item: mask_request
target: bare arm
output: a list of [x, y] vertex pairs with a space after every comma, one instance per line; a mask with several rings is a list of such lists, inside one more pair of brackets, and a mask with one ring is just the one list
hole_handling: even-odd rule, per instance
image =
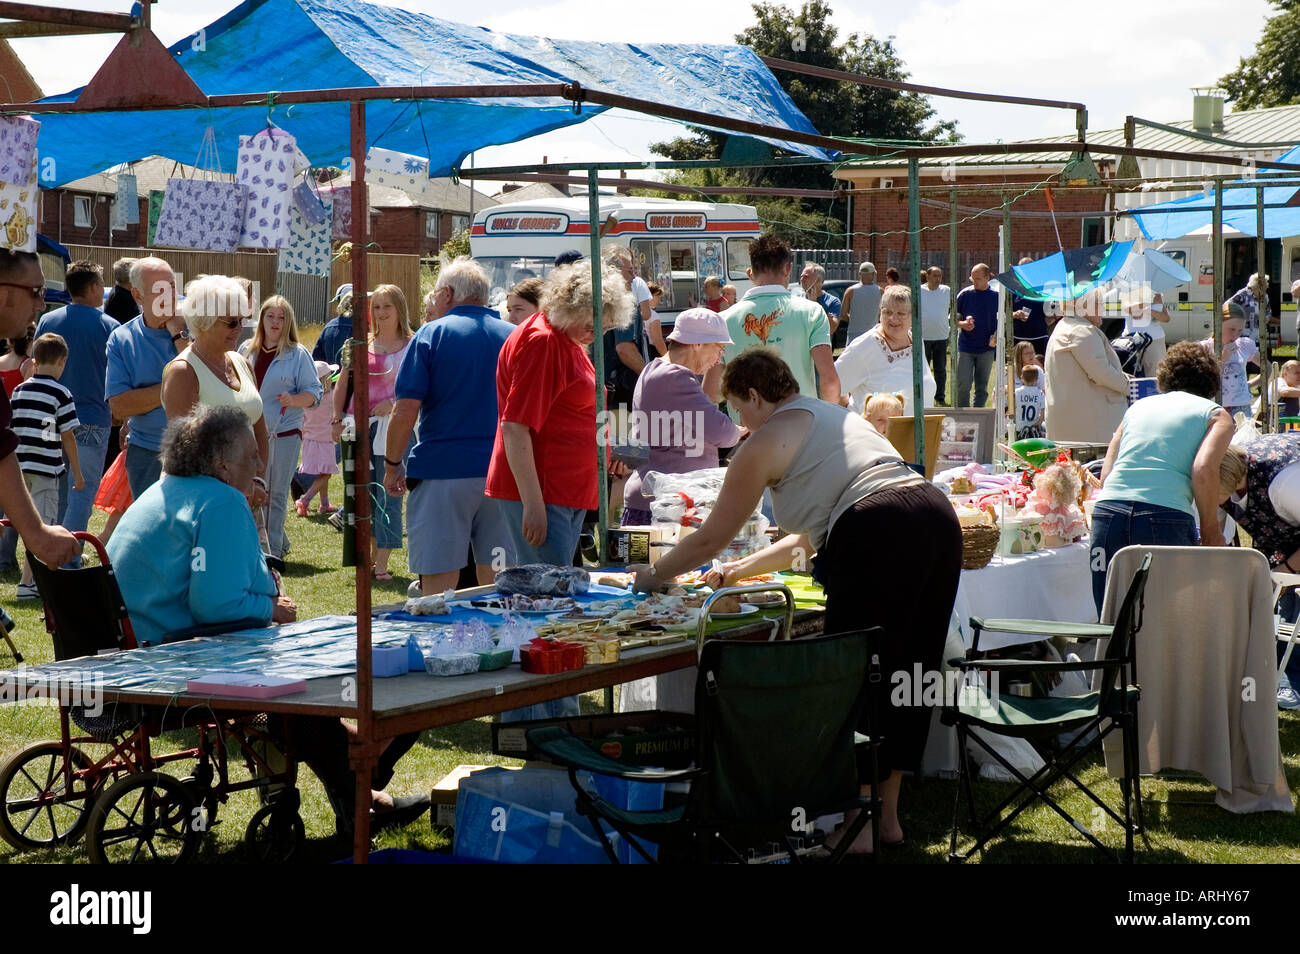
[[616, 353], [621, 362], [632, 371], [639, 375], [645, 364], [638, 348], [633, 342], [621, 342], [616, 345]]
[[133, 389], [108, 397], [108, 401], [112, 415], [116, 418], [124, 421], [130, 417], [145, 414], [162, 405], [162, 384], [156, 384]]
[[1219, 467], [1235, 431], [1232, 419], [1225, 410], [1219, 408], [1214, 415], [1194, 460], [1192, 468], [1192, 488], [1201, 527], [1201, 545], [1206, 546], [1223, 546], [1224, 541], [1218, 520], [1218, 510], [1220, 497], [1219, 484]]
[[538, 546], [545, 542], [547, 535], [547, 523], [545, 507], [533, 452], [532, 433], [528, 426], [517, 422], [501, 421], [503, 443], [507, 459], [519, 491], [523, 510], [523, 536], [530, 545]]
[[727, 586], [736, 585], [740, 580], [763, 573], [775, 572], [793, 568], [799, 572], [807, 572], [812, 552], [811, 542], [807, 534], [788, 534], [774, 544], [745, 558], [726, 564], [718, 585]]
[[841, 390], [838, 372], [836, 371], [831, 347], [827, 345], [817, 345], [810, 350], [820, 380], [820, 396], [822, 400], [837, 405], [841, 403]]
[[721, 390], [721, 382], [724, 365], [719, 363], [705, 373], [702, 383], [702, 388], [710, 403], [715, 405], [720, 403], [722, 399]]
[[400, 496], [406, 489], [403, 468], [391, 465], [389, 461], [403, 461], [406, 448], [418, 417], [421, 402], [416, 399], [400, 399], [396, 401], [390, 417], [384, 453], [385, 459], [385, 488], [391, 495]]
[[48, 566], [59, 566], [75, 558], [81, 552], [81, 544], [65, 529], [59, 526], [48, 526], [43, 523], [26, 488], [15, 453], [0, 459], [0, 507], [31, 552]]
[[[169, 421], [188, 415], [193, 412], [199, 401], [199, 386], [197, 376], [187, 362], [178, 359], [169, 363], [165, 369], [161, 386], [161, 402]], [[263, 449], [259, 445], [259, 453]]]
[[254, 435], [257, 445], [260, 461], [259, 474], [265, 479], [270, 458], [269, 451], [269, 436], [264, 415], [253, 424]]
[[657, 321], [652, 321], [647, 323], [646, 328], [651, 341], [659, 356], [664, 356], [667, 352], [667, 345], [662, 330], [661, 322]]
[[1116, 430], [1110, 442], [1105, 457], [1101, 477], [1103, 485], [1113, 468], [1117, 455], [1121, 440], [1122, 432], [1122, 424]]

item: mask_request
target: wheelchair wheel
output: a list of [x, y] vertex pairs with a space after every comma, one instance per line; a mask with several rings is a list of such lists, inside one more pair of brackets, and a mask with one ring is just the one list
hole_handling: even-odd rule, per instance
[[258, 863], [273, 864], [284, 864], [293, 860], [305, 842], [305, 826], [295, 806], [276, 800], [259, 808], [252, 817], [247, 827], [244, 843], [252, 856]]
[[[106, 781], [103, 775], [92, 780], [69, 776], [61, 742], [45, 741], [27, 746], [0, 767], [0, 835], [7, 843], [20, 850], [44, 848], [74, 842], [84, 830], [93, 800]], [[71, 747], [69, 757], [74, 772], [91, 768], [91, 760], [77, 749]]]
[[195, 804], [190, 793], [175, 777], [158, 772], [147, 772], [122, 778], [100, 795], [90, 812], [87, 849], [90, 860], [97, 864], [162, 863], [184, 863], [191, 859], [199, 845], [200, 832], [193, 825]]

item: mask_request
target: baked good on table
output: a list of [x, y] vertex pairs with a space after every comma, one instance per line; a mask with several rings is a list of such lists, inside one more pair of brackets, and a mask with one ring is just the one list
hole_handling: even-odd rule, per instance
[[718, 614], [735, 614], [741, 612], [741, 604], [739, 599], [734, 596], [723, 596], [712, 603], [711, 612]]

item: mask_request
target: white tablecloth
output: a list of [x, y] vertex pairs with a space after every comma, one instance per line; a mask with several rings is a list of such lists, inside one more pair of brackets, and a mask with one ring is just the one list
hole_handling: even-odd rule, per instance
[[[1021, 556], [1004, 557], [996, 555], [984, 569], [962, 571], [943, 660], [963, 657], [971, 642], [970, 617], [1039, 619], [1069, 622], [1096, 622], [1098, 618], [1092, 598], [1089, 564], [1090, 545], [1087, 539], [1066, 547], [1053, 548]], [[937, 709], [933, 716], [922, 771], [926, 775], [957, 773], [957, 743], [955, 729], [941, 725]], [[988, 741], [1005, 757], [1023, 771], [1035, 771], [1042, 762], [1025, 742], [996, 736]], [[985, 632], [980, 636], [980, 650], [994, 649], [1048, 638]], [[971, 745], [970, 751], [984, 766], [983, 775], [1005, 777], [1005, 770], [993, 763], [978, 745]]]

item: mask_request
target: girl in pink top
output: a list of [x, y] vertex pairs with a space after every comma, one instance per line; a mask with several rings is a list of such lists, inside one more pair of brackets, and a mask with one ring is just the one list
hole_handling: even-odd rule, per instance
[[315, 361], [315, 368], [324, 389], [324, 395], [317, 407], [305, 409], [302, 428], [303, 436], [300, 474], [314, 475], [314, 480], [306, 492], [294, 503], [298, 516], [307, 516], [311, 500], [318, 494], [320, 498], [319, 513], [324, 514], [334, 513], [337, 509], [329, 504], [328, 489], [330, 476], [338, 472], [331, 421], [333, 412], [333, 376], [340, 367], [321, 361]]

